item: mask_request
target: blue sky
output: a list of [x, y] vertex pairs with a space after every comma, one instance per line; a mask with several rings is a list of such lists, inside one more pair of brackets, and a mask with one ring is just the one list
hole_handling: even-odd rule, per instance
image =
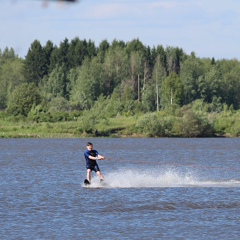
[[4, 50], [7, 47], [12, 47], [20, 57], [25, 57], [32, 42], [37, 39], [44, 46], [49, 39], [57, 46], [66, 38], [70, 41], [76, 37], [89, 40], [90, 38], [98, 46], [100, 42], [106, 39], [111, 43], [115, 39], [127, 42], [137, 38], [145, 45], [150, 47], [161, 45], [165, 47], [169, 46], [182, 48], [189, 55], [193, 50], [198, 57], [204, 58], [207, 57], [218, 59], [231, 59], [236, 58], [240, 61], [240, 0], [124, 0], [82, 0], [75, 4], [63, 4], [56, 1], [38, 0], [0, 0], [0, 49]]

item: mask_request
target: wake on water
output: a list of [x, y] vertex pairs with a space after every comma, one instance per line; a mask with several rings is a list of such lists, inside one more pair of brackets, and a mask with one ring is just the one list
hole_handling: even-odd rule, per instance
[[103, 185], [99, 182], [99, 178], [95, 176], [92, 179], [91, 185], [87, 186], [90, 188], [154, 188], [177, 187], [240, 187], [240, 180], [233, 180], [235, 179], [229, 180], [200, 180], [195, 174], [190, 172], [184, 173], [172, 169], [159, 172], [160, 171], [144, 170], [132, 170], [120, 169], [120, 170], [105, 174], [105, 180]]

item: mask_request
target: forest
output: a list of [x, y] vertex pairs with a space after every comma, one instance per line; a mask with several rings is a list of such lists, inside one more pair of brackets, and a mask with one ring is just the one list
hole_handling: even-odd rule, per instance
[[[61, 131], [67, 133], [68, 129], [72, 136], [78, 137], [85, 136], [118, 136], [169, 137], [208, 137], [225, 136], [238, 137], [240, 132], [240, 62], [236, 59], [227, 59], [215, 60], [214, 57], [204, 58], [197, 57], [195, 53], [187, 54], [179, 47], [164, 47], [160, 45], [152, 47], [146, 46], [138, 38], [128, 42], [116, 40], [110, 43], [104, 39], [97, 47], [92, 40], [82, 40], [77, 37], [70, 41], [66, 37], [58, 46], [49, 40], [44, 46], [37, 39], [32, 43], [24, 59], [20, 58], [11, 47], [0, 50], [0, 137], [13, 137], [12, 133], [6, 134], [12, 128], [35, 129], [48, 132], [54, 129], [54, 124], [61, 124]], [[33, 134], [28, 136], [38, 136]]]

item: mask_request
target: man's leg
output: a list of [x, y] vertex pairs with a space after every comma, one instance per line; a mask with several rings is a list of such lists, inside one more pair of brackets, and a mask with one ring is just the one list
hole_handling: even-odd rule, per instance
[[104, 181], [104, 176], [102, 175], [100, 171], [97, 171], [96, 173], [102, 181], [103, 179]]
[[91, 181], [91, 172], [92, 170], [91, 169], [87, 169], [87, 179], [90, 183]]

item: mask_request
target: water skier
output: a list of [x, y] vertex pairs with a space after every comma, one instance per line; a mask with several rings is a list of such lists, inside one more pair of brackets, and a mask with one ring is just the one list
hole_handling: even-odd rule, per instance
[[91, 172], [94, 170], [99, 177], [101, 182], [102, 181], [104, 180], [104, 176], [101, 174], [100, 169], [98, 165], [97, 160], [104, 160], [105, 158], [105, 157], [99, 154], [98, 151], [93, 149], [93, 144], [90, 142], [88, 142], [86, 146], [87, 150], [84, 153], [85, 159], [86, 159], [87, 177], [84, 182], [86, 185], [91, 183]]

